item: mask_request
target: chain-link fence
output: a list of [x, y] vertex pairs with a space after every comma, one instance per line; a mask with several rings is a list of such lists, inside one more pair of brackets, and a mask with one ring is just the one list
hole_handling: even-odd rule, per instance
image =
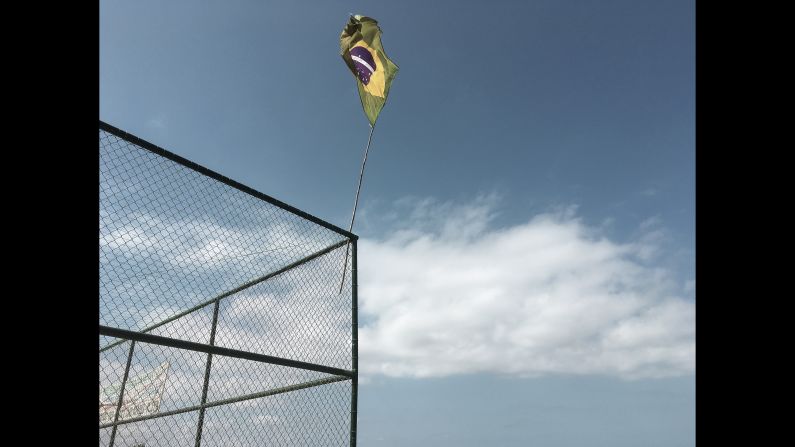
[[357, 360], [356, 236], [350, 233], [122, 131], [100, 121], [99, 136], [100, 161], [99, 254], [100, 259], [99, 412], [100, 446], [337, 446], [356, 445]]

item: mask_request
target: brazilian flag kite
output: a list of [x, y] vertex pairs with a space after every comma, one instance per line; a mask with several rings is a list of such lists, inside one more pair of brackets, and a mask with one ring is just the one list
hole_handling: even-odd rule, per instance
[[[386, 101], [392, 81], [397, 74], [398, 68], [386, 55], [381, 43], [381, 31], [374, 19], [359, 15], [352, 15], [340, 35], [341, 56], [357, 80], [357, 85], [363, 109], [370, 123], [370, 134], [363, 158], [349, 231], [353, 228], [365, 166], [377, 118]], [[339, 294], [343, 292], [347, 267], [348, 250], [350, 246], [346, 244], [346, 251]]]
[[363, 109], [369, 120], [371, 126], [374, 126], [378, 116], [385, 103], [392, 82], [399, 68], [387, 57], [381, 43], [381, 31], [374, 19], [359, 15], [351, 16], [340, 36], [341, 56], [357, 79], [357, 84]]

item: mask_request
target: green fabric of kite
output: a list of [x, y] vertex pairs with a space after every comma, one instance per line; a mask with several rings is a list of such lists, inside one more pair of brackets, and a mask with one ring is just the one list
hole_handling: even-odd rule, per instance
[[357, 85], [363, 109], [371, 125], [374, 126], [378, 116], [386, 101], [391, 84], [397, 73], [398, 67], [387, 56], [381, 44], [381, 31], [374, 19], [359, 15], [350, 17], [340, 36], [341, 56], [357, 80]]

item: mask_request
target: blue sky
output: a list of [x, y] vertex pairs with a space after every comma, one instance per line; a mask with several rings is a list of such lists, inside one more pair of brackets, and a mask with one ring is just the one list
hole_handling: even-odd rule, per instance
[[[132, 2], [100, 1], [100, 119], [347, 229], [368, 128], [352, 77], [339, 56], [338, 37], [349, 13], [369, 15], [380, 21], [385, 49], [400, 69], [374, 133], [354, 232], [361, 236], [362, 368], [360, 445], [603, 445], [694, 445], [695, 155], [695, 3], [673, 1], [311, 2]], [[418, 271], [419, 260], [435, 268]]]

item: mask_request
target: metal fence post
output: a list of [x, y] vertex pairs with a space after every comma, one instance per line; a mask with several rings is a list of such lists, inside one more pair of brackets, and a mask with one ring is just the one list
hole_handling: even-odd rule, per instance
[[351, 386], [351, 411], [350, 446], [355, 447], [357, 443], [357, 418], [358, 412], [357, 408], [358, 394], [358, 280], [357, 257], [357, 240], [353, 238], [352, 243], [353, 247], [352, 252], [352, 331], [352, 368], [353, 374]]
[[[199, 411], [195, 444], [195, 447], [200, 447], [205, 411], [204, 403], [206, 403], [212, 359], [212, 353], [208, 353], [201, 402], [202, 407]], [[214, 342], [216, 331], [219, 310], [220, 300], [215, 302], [214, 309], [213, 319], [210, 338], [209, 345], [214, 347]]]
[[114, 423], [111, 434], [109, 445], [109, 447], [113, 447], [115, 441], [115, 437], [118, 425], [115, 425], [118, 421], [120, 414], [120, 409], [122, 405], [124, 397], [124, 393], [126, 384], [129, 374], [129, 372], [133, 356], [135, 344], [135, 341], [131, 341], [131, 344], [120, 390], [119, 400], [117, 406], [114, 418]]

